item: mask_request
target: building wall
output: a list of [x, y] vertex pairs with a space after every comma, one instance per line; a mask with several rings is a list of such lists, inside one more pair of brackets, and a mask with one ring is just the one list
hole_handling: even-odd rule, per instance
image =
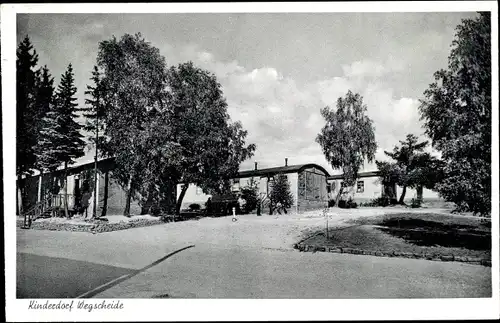
[[[257, 183], [258, 191], [260, 198], [264, 197], [271, 193], [272, 187], [267, 177], [246, 177], [233, 180], [232, 191], [237, 194], [244, 187], [249, 186], [252, 180]], [[196, 203], [203, 207], [207, 200], [212, 195], [204, 193], [199, 187], [194, 184], [190, 184], [184, 196], [181, 208], [184, 209], [188, 208], [190, 204]], [[292, 209], [295, 212], [298, 198], [298, 173], [290, 173], [286, 175], [290, 185], [290, 188], [294, 201]], [[179, 197], [182, 186], [182, 184], [177, 184], [177, 198]]]
[[[345, 198], [352, 197], [354, 201], [358, 203], [363, 202], [368, 202], [374, 199], [382, 196], [382, 185], [379, 181], [379, 177], [364, 177], [358, 179], [355, 185], [344, 189], [345, 194]], [[331, 191], [329, 195], [329, 199], [335, 199], [339, 191], [342, 180], [338, 179], [334, 180], [329, 180]], [[424, 202], [426, 198], [434, 200], [439, 199], [438, 192], [423, 188], [423, 194]], [[416, 198], [417, 194], [415, 189], [407, 188], [405, 199], [406, 204], [410, 202], [412, 198]], [[396, 195], [399, 200], [403, 187], [397, 186], [396, 189]], [[364, 187], [363, 191], [358, 191], [358, 182], [362, 182]]]
[[[108, 196], [107, 215], [123, 215], [125, 207], [126, 199], [126, 194], [125, 190], [121, 187], [115, 179], [114, 180], [111, 172], [109, 177]], [[137, 215], [141, 213], [141, 208], [139, 204], [139, 197], [134, 197], [136, 198], [132, 198], [130, 208], [130, 214]], [[99, 208], [102, 208], [103, 204], [104, 195], [104, 176], [101, 176], [99, 182]]]
[[297, 175], [297, 205], [296, 209], [298, 213], [316, 209], [321, 209], [327, 207], [328, 203], [327, 185], [326, 176], [321, 170], [312, 168], [304, 170]]

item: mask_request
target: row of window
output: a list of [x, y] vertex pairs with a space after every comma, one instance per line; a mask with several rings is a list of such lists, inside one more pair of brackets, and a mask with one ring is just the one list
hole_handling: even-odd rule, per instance
[[[357, 193], [363, 193], [364, 191], [364, 181], [357, 181], [356, 190]], [[239, 179], [233, 180], [232, 191], [239, 191], [240, 189], [240, 184]], [[203, 193], [202, 189], [199, 187], [197, 187], [196, 192], [197, 195], [202, 195]], [[328, 184], [327, 186], [327, 193], [329, 193], [331, 192], [331, 188]], [[342, 188], [345, 188], [345, 186], [344, 182], [341, 182], [340, 184]]]

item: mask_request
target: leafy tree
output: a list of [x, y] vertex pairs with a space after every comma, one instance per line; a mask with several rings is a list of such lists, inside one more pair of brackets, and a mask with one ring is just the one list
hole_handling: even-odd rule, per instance
[[39, 77], [39, 71], [35, 69], [38, 62], [38, 55], [27, 35], [19, 45], [17, 50], [16, 69], [16, 134], [16, 174], [18, 178], [17, 184], [22, 196], [20, 203], [21, 207], [25, 200], [24, 183], [22, 176], [31, 175], [36, 161], [35, 154], [33, 148], [36, 144], [36, 113], [37, 81]]
[[[366, 159], [370, 162], [373, 161], [377, 146], [375, 139], [373, 122], [369, 117], [365, 115], [367, 108], [363, 103], [362, 97], [358, 94], [354, 94], [349, 90], [344, 98], [338, 98], [336, 111], [327, 106], [321, 110], [321, 114], [326, 121], [326, 124], [318, 135], [315, 141], [320, 144], [325, 157], [334, 169], [342, 168], [343, 174], [343, 180], [346, 187], [355, 185], [359, 168], [361, 167]], [[337, 197], [336, 205], [343, 192], [343, 188], [341, 188]]]
[[419, 165], [418, 162], [422, 158], [415, 158], [429, 145], [428, 141], [418, 142], [418, 137], [412, 134], [408, 134], [405, 141], [399, 141], [401, 146], [395, 146], [392, 152], [384, 151], [385, 154], [395, 160], [397, 169], [399, 170], [399, 174], [397, 184], [403, 187], [401, 195], [399, 199], [399, 204], [404, 204], [404, 200], [406, 193], [407, 187], [411, 185], [411, 175], [414, 170], [419, 167], [423, 167], [426, 165]]
[[[412, 134], [408, 134], [405, 141], [400, 141], [400, 145], [394, 147], [392, 152], [385, 151], [386, 155], [392, 158], [395, 162], [383, 162], [377, 161], [377, 165], [380, 172], [380, 177], [385, 188], [389, 189], [396, 184], [403, 187], [398, 203], [403, 205], [407, 187], [416, 188], [418, 195], [417, 199], [421, 201], [422, 197], [423, 187], [433, 189], [438, 181], [442, 178], [440, 171], [443, 167], [440, 161], [423, 150], [429, 145], [429, 141], [418, 142], [418, 137]], [[390, 191], [387, 195], [391, 199], [395, 197], [395, 192]]]
[[271, 215], [275, 209], [278, 213], [282, 213], [279, 211], [283, 210], [286, 215], [287, 209], [291, 208], [293, 204], [293, 196], [290, 189], [290, 184], [286, 175], [284, 174], [278, 174], [275, 178], [269, 198], [270, 198], [271, 208]]
[[456, 32], [448, 62], [448, 68], [437, 71], [434, 75], [435, 80], [424, 93], [425, 98], [421, 102], [419, 109], [427, 134], [432, 140], [433, 147], [441, 151], [444, 164], [444, 180], [435, 187], [446, 200], [456, 203], [457, 211], [471, 211], [475, 213], [487, 214], [491, 213], [491, 13], [482, 11], [477, 18], [463, 20], [461, 25], [457, 26]]
[[258, 185], [257, 181], [253, 181], [253, 177], [248, 184], [248, 185], [242, 188], [241, 189], [241, 198], [246, 201], [245, 202], [245, 213], [249, 213], [256, 209], [259, 202], [258, 189]]
[[142, 185], [141, 181], [152, 178], [144, 175], [145, 170], [153, 174], [152, 167], [144, 167], [144, 163], [149, 163], [149, 159], [144, 154], [154, 148], [142, 146], [151, 141], [148, 137], [155, 129], [151, 128], [151, 122], [158, 113], [154, 112], [164, 110], [165, 90], [165, 59], [160, 54], [158, 49], [152, 46], [139, 34], [133, 35], [126, 34], [118, 41], [115, 36], [110, 40], [100, 42], [97, 60], [97, 66], [103, 70], [99, 84], [104, 90], [104, 99], [106, 107], [104, 124], [105, 124], [104, 134], [106, 138], [106, 144], [103, 148], [105, 154], [115, 157], [116, 167], [113, 172], [113, 176], [122, 186], [126, 187], [127, 196], [124, 216], [130, 216], [130, 204], [132, 197], [136, 195]]
[[[220, 194], [229, 192], [230, 188], [229, 179], [235, 176], [239, 170], [240, 163], [253, 155], [255, 144], [245, 145], [245, 139], [248, 132], [242, 128], [241, 122], [231, 122], [227, 109], [227, 104], [222, 92], [221, 87], [213, 74], [194, 66], [191, 61], [168, 69], [168, 107], [163, 114], [164, 131], [167, 135], [162, 140], [163, 144], [157, 148], [163, 151], [168, 151], [164, 169], [170, 171], [176, 180], [175, 182], [192, 183], [202, 188], [204, 192], [211, 194]], [[177, 201], [176, 211], [178, 214], [188, 185], [184, 184]], [[170, 137], [170, 142], [164, 139]]]
[[377, 168], [379, 172], [379, 176], [383, 189], [382, 197], [386, 200], [386, 204], [397, 204], [396, 185], [401, 182], [402, 174], [402, 170], [399, 165], [393, 162], [381, 161], [376, 161]]
[[[67, 174], [67, 170], [68, 164], [73, 164], [75, 159], [84, 156], [84, 151], [85, 143], [80, 132], [81, 126], [74, 120], [79, 116], [76, 114], [78, 105], [75, 97], [77, 90], [74, 84], [74, 79], [72, 66], [70, 63], [67, 69], [62, 75], [60, 83], [57, 89], [56, 95], [55, 114], [53, 119], [57, 126], [58, 137], [60, 135], [58, 149], [62, 152], [59, 156], [62, 163], [64, 163], [64, 173]], [[65, 176], [64, 185], [65, 199], [64, 203], [66, 217], [69, 217], [68, 210], [67, 176]]]

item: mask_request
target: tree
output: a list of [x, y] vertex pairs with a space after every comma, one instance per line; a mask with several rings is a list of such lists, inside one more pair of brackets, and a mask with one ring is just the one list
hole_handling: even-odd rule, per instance
[[[90, 142], [94, 145], [95, 149], [94, 164], [94, 182], [93, 194], [94, 198], [92, 216], [93, 218], [97, 217], [97, 196], [98, 156], [106, 154], [107, 139], [104, 135], [105, 130], [106, 110], [108, 108], [106, 97], [107, 93], [104, 86], [105, 85], [101, 80], [101, 75], [98, 67], [94, 65], [91, 80], [94, 85], [87, 85], [87, 89], [84, 94], [88, 96], [85, 100], [86, 106], [87, 107], [80, 109], [86, 119], [86, 123], [83, 128], [86, 131], [90, 134], [88, 138]], [[103, 210], [101, 216], [106, 215], [108, 192], [107, 182], [109, 181], [107, 171], [105, 177], [104, 202]], [[103, 150], [99, 150], [102, 146]]]
[[72, 66], [70, 63], [67, 69], [62, 75], [60, 83], [57, 89], [56, 95], [55, 114], [54, 119], [58, 126], [57, 130], [60, 137], [58, 149], [62, 152], [61, 156], [61, 162], [64, 163], [64, 172], [65, 176], [64, 185], [64, 205], [66, 217], [69, 217], [68, 209], [67, 174], [67, 170], [68, 164], [73, 164], [75, 159], [84, 156], [84, 151], [85, 143], [82, 139], [83, 137], [80, 132], [81, 126], [75, 120], [78, 115], [76, 114], [78, 105], [75, 97], [77, 90], [74, 84], [74, 79]]
[[382, 197], [386, 199], [386, 204], [397, 204], [396, 186], [401, 180], [402, 175], [402, 171], [398, 164], [393, 162], [381, 161], [376, 161], [377, 168], [379, 172], [379, 177], [383, 188]]
[[[366, 115], [367, 107], [363, 103], [362, 97], [358, 94], [354, 94], [349, 90], [344, 98], [338, 98], [337, 103], [337, 109], [334, 110], [327, 106], [321, 110], [321, 114], [326, 121], [326, 124], [318, 135], [315, 141], [320, 144], [325, 157], [334, 169], [342, 168], [343, 174], [343, 180], [346, 187], [355, 185], [357, 177], [358, 171], [366, 159], [372, 163], [377, 147], [375, 140], [373, 121]], [[341, 188], [337, 197], [336, 204], [343, 192], [343, 188]]]
[[46, 65], [40, 71], [41, 76], [37, 83], [37, 91], [35, 101], [36, 108], [34, 112], [36, 121], [34, 125], [36, 138], [36, 145], [33, 147], [36, 158], [36, 163], [35, 167], [40, 171], [39, 194], [40, 199], [42, 196], [42, 187], [43, 173], [46, 171], [55, 171], [60, 164], [61, 154], [59, 149], [60, 141], [58, 135], [58, 125], [54, 113], [54, 105], [55, 101], [54, 94], [54, 79], [50, 74]]
[[[192, 62], [188, 62], [169, 69], [167, 82], [169, 91], [167, 108], [163, 114], [163, 127], [165, 135], [162, 140], [162, 144], [155, 147], [167, 152], [168, 157], [163, 169], [170, 171], [176, 183], [193, 183], [209, 194], [221, 194], [229, 192], [230, 188], [229, 180], [238, 173], [240, 163], [253, 155], [255, 144], [245, 145], [246, 132], [240, 122], [231, 122], [227, 109], [227, 104], [222, 92], [221, 87], [213, 74], [194, 66]], [[188, 185], [184, 185], [177, 201], [176, 212], [178, 214]], [[170, 137], [170, 142], [164, 139]]]
[[152, 167], [145, 167], [150, 161], [145, 154], [151, 154], [152, 147], [144, 147], [144, 145], [152, 141], [147, 137], [156, 130], [151, 127], [151, 121], [157, 116], [157, 112], [164, 109], [165, 99], [165, 59], [159, 54], [159, 50], [146, 41], [140, 34], [132, 35], [126, 34], [118, 41], [115, 36], [110, 40], [100, 42], [97, 60], [97, 66], [102, 69], [102, 77], [99, 82], [104, 90], [104, 99], [106, 107], [104, 124], [105, 124], [104, 134], [107, 138], [106, 145], [102, 148], [105, 154], [115, 157], [116, 167], [113, 172], [113, 176], [122, 186], [126, 188], [127, 196], [124, 216], [130, 216], [130, 203], [132, 198], [139, 190], [143, 182], [152, 176], [143, 176], [145, 171], [152, 173]]
[[242, 188], [241, 189], [241, 198], [246, 201], [245, 202], [245, 210], [244, 208], [245, 213], [249, 213], [256, 209], [259, 202], [258, 189], [258, 183], [252, 178], [248, 184], [248, 185]]
[[429, 145], [429, 141], [418, 142], [418, 137], [412, 134], [407, 134], [405, 141], [399, 141], [400, 145], [396, 145], [391, 152], [383, 152], [388, 156], [392, 158], [395, 162], [386, 162], [376, 161], [384, 187], [388, 191], [386, 195], [391, 199], [395, 198], [395, 192], [392, 192], [390, 188], [395, 187], [396, 184], [403, 187], [398, 203], [403, 205], [406, 192], [408, 187], [417, 189], [417, 199], [422, 201], [423, 188], [433, 189], [442, 178], [441, 173], [442, 165], [440, 161], [423, 150]]
[[447, 200], [455, 203], [458, 211], [471, 211], [475, 213], [486, 214], [491, 213], [491, 13], [482, 11], [477, 18], [463, 20], [461, 25], [457, 26], [456, 33], [448, 60], [448, 68], [437, 71], [434, 75], [435, 80], [424, 93], [424, 97], [419, 108], [427, 135], [432, 139], [432, 145], [441, 152], [444, 163], [444, 180], [436, 186], [437, 191]]
[[292, 206], [294, 201], [293, 196], [290, 189], [290, 184], [286, 175], [284, 174], [278, 174], [275, 178], [270, 195], [271, 211], [271, 215], [275, 209], [280, 215], [282, 210], [286, 214], [288, 209]]
[[412, 134], [408, 134], [405, 141], [399, 141], [401, 146], [395, 146], [392, 152], [384, 151], [385, 154], [395, 160], [397, 169], [399, 170], [399, 174], [397, 184], [403, 187], [401, 195], [399, 199], [399, 204], [404, 204], [404, 200], [406, 193], [407, 187], [416, 183], [410, 183], [411, 179], [411, 175], [414, 170], [419, 167], [426, 167], [417, 163], [422, 160], [419, 156], [428, 145], [428, 141], [418, 142], [418, 137]]
[[25, 200], [24, 183], [23, 176], [31, 175], [36, 161], [35, 154], [33, 148], [36, 144], [36, 110], [35, 106], [37, 94], [37, 80], [39, 77], [39, 71], [35, 69], [38, 62], [38, 56], [28, 36], [19, 44], [17, 51], [16, 68], [16, 140], [16, 170], [18, 190], [21, 192], [21, 200], [19, 204], [21, 208]]

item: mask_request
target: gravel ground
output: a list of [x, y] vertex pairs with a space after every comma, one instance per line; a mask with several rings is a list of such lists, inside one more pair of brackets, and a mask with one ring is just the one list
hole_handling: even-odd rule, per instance
[[[321, 210], [298, 215], [262, 216], [251, 215], [239, 216], [235, 223], [230, 217], [208, 218], [97, 234], [17, 229], [17, 251], [41, 256], [65, 258], [130, 269], [141, 269], [175, 251], [190, 245], [195, 247], [179, 253], [134, 277], [95, 297], [150, 297], [167, 294], [177, 297], [281, 298], [285, 297], [314, 298], [410, 297], [486, 297], [491, 294], [491, 270], [477, 266], [406, 259], [387, 259], [368, 256], [300, 253], [292, 246], [309, 233], [326, 225]], [[356, 218], [375, 216], [390, 212], [401, 212], [401, 209], [364, 208], [349, 210], [332, 208], [329, 223], [330, 227], [350, 225], [345, 222]]]

